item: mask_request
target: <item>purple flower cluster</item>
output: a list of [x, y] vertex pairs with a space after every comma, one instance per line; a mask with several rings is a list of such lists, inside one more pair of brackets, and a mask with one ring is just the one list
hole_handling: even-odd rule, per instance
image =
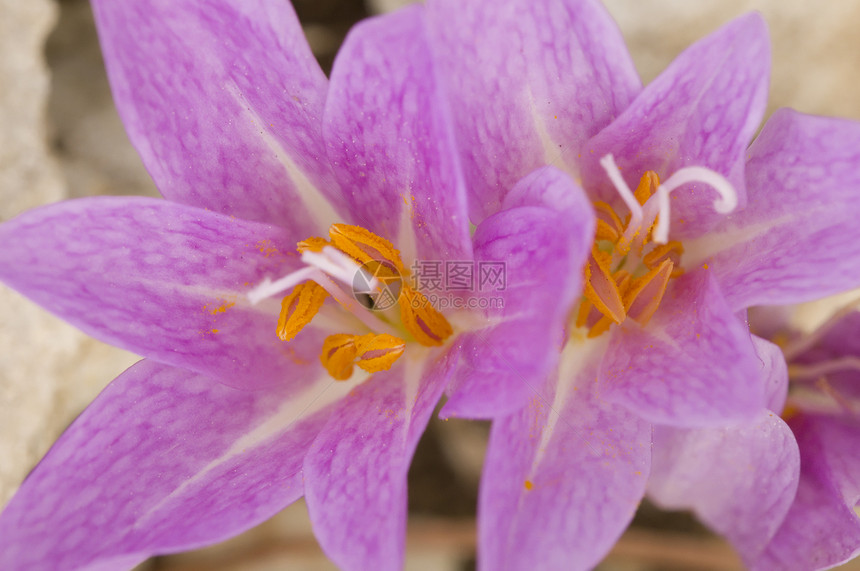
[[[418, 440], [443, 394], [442, 415], [493, 420], [479, 501], [479, 562], [483, 569], [587, 569], [597, 564], [625, 529], [646, 492], [662, 506], [689, 509], [731, 541], [750, 568], [827, 568], [860, 550], [860, 525], [852, 509], [860, 497], [860, 456], [845, 453], [857, 442], [857, 366], [827, 385], [840, 408], [787, 403], [788, 373], [780, 346], [750, 334], [745, 311], [753, 305], [799, 303], [859, 286], [860, 124], [778, 110], [752, 141], [764, 114], [770, 61], [766, 27], [757, 14], [740, 17], [689, 48], [652, 83], [643, 88], [615, 25], [597, 0], [435, 0], [361, 23], [349, 34], [328, 80], [310, 53], [293, 10], [285, 0], [93, 2], [113, 94], [129, 134], [165, 199], [105, 197], [69, 201], [28, 212], [0, 226], [0, 280], [92, 335], [145, 357], [111, 383], [55, 444], [0, 516], [0, 568], [129, 568], [151, 555], [190, 549], [235, 536], [304, 495], [317, 538], [327, 555], [343, 569], [396, 569], [402, 567], [406, 518], [406, 473]], [[422, 259], [505, 265], [506, 281], [499, 304], [465, 303], [445, 311], [422, 307], [423, 294], [404, 287], [397, 306], [383, 313], [349, 299], [349, 275], [370, 260], [402, 272]], [[791, 359], [794, 367], [860, 356], [854, 318]]]

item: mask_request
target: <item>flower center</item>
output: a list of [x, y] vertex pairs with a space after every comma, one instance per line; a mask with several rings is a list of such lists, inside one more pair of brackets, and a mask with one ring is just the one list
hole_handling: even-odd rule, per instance
[[643, 174], [635, 191], [629, 189], [611, 155], [606, 155], [600, 162], [630, 213], [624, 221], [608, 203], [597, 201], [593, 203], [597, 218], [597, 230], [591, 253], [584, 269], [585, 279], [584, 297], [577, 310], [576, 327], [588, 327], [588, 337], [596, 337], [609, 330], [613, 323], [619, 324], [629, 317], [644, 326], [657, 310], [670, 280], [684, 273], [679, 263], [684, 250], [681, 242], [668, 240], [670, 213], [669, 193], [688, 182], [704, 182], [716, 190], [721, 197], [713, 204], [716, 211], [722, 213], [731, 212], [737, 205], [737, 193], [721, 175], [703, 167], [687, 167], [679, 170], [662, 185], [656, 172], [648, 171]]
[[361, 334], [339, 333], [328, 336], [323, 343], [320, 360], [331, 376], [337, 380], [345, 380], [351, 377], [355, 365], [370, 373], [389, 369], [405, 350], [407, 338], [425, 346], [439, 346], [454, 332], [445, 317], [434, 308], [423, 294], [411, 288], [402, 277], [407, 275], [400, 254], [389, 241], [361, 227], [335, 223], [329, 230], [329, 240], [314, 236], [298, 243], [297, 248], [306, 267], [272, 282], [266, 280], [247, 294], [252, 303], [291, 290], [283, 299], [276, 332], [280, 340], [291, 341], [316, 316], [329, 296], [348, 312], [359, 319], [371, 332]]

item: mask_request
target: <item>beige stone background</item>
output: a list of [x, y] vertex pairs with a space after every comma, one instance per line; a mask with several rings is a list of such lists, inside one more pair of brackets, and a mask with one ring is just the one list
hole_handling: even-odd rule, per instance
[[[126, 137], [111, 101], [87, 2], [83, 0], [0, 0], [0, 221], [37, 206], [71, 197], [110, 193], [154, 195], [156, 191]], [[797, 0], [606, 0], [609, 10], [619, 23], [644, 80], [650, 80], [689, 43], [751, 8], [762, 12], [770, 25], [773, 44], [772, 108], [789, 106], [811, 113], [860, 118], [860, 0], [819, 3]], [[107, 382], [137, 359], [86, 337], [0, 285], [0, 505], [4, 504], [57, 436]], [[410, 478], [410, 519], [407, 570], [466, 570], [474, 567], [474, 500], [486, 427], [453, 422], [434, 422], [420, 447]], [[314, 542], [301, 502], [264, 525], [225, 544], [197, 552], [152, 560], [141, 567], [160, 570], [247, 569], [333, 569]], [[664, 569], [738, 569], [738, 561], [720, 539], [709, 536], [684, 515], [662, 515], [645, 506], [630, 530], [600, 569], [638, 571]], [[368, 12], [389, 10], [402, 1], [376, 0], [366, 7], [356, 0], [296, 0], [310, 40], [323, 63], [329, 62], [350, 22]], [[808, 317], [818, 319], [823, 314], [816, 307]]]

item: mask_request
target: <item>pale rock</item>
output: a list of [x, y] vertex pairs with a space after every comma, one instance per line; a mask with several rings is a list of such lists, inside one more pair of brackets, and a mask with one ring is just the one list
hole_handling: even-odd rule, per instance
[[[94, 341], [5, 287], [0, 285], [0, 450], [0, 506], [4, 505], [26, 475], [68, 424], [111, 378], [135, 360], [128, 355]], [[66, 186], [48, 148], [45, 112], [50, 86], [49, 72], [44, 61], [45, 40], [56, 20], [58, 5], [48, 0], [0, 0], [0, 164], [0, 221], [8, 219], [28, 209], [66, 198]]]

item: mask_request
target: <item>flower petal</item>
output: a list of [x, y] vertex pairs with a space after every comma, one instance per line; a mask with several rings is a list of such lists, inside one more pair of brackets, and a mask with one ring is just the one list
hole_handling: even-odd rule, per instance
[[780, 110], [772, 116], [750, 149], [746, 176], [750, 199], [749, 206], [730, 217], [716, 233], [690, 247], [690, 255], [697, 259], [707, 259], [733, 308], [740, 308], [758, 304], [790, 304], [815, 299], [860, 285], [860, 241], [850, 238], [860, 217], [860, 202], [857, 198], [860, 185], [860, 123], [805, 115], [789, 110]]
[[596, 364], [585, 365], [573, 378], [561, 378], [557, 391], [547, 390], [544, 396], [537, 396], [521, 411], [505, 418], [494, 421], [480, 489], [479, 514], [480, 568], [489, 570], [504, 569], [591, 569], [607, 553], [632, 518], [643, 495], [650, 466], [651, 425], [622, 407], [602, 401], [591, 391]]
[[763, 375], [765, 382], [765, 407], [769, 410], [778, 414], [782, 413], [787, 399], [789, 382], [788, 377], [788, 368], [780, 347], [753, 334], [752, 340], [758, 359], [764, 368]]
[[[412, 7], [360, 23], [350, 32], [334, 64], [326, 107], [324, 132], [329, 157], [334, 165], [354, 222], [390, 239], [401, 246], [416, 240], [418, 258], [426, 260], [472, 260], [464, 184], [456, 151], [450, 114], [436, 78], [437, 73], [430, 58], [423, 6]], [[416, 253], [406, 251], [407, 265]]]
[[703, 270], [677, 278], [667, 291], [658, 311], [645, 328], [628, 319], [612, 333], [600, 373], [603, 399], [622, 404], [654, 423], [686, 427], [712, 426], [736, 420], [751, 420], [765, 404], [764, 388], [771, 371], [757, 356], [748, 331], [727, 306], [712, 276]]
[[308, 453], [304, 466], [307, 505], [316, 535], [325, 553], [343, 569], [401, 570], [403, 564], [406, 516], [406, 478], [412, 454], [458, 357], [458, 350], [452, 350], [435, 360], [425, 360], [423, 366], [408, 351], [391, 371], [377, 373], [352, 391], [335, 409]]
[[[836, 361], [850, 362], [860, 357], [860, 312], [853, 311], [818, 330], [811, 335], [822, 334], [811, 347], [803, 350], [797, 355], [791, 357], [792, 365], [808, 365], [812, 367]], [[860, 399], [860, 372], [854, 367], [848, 366], [843, 369], [829, 370], [826, 375], [826, 384], [835, 389], [837, 393], [849, 398]]]
[[144, 360], [117, 378], [75, 421], [26, 480], [0, 518], [0, 567], [7, 569], [61, 569], [130, 567], [151, 555], [185, 550], [220, 541], [260, 523], [302, 495], [301, 459], [326, 417], [325, 405], [338, 395], [335, 391], [322, 392], [333, 382], [328, 377], [293, 399], [286, 387], [265, 391], [238, 391], [196, 374]]
[[464, 360], [449, 391], [449, 400], [441, 411], [441, 415], [485, 418], [508, 414], [521, 408], [557, 364], [559, 351], [564, 343], [564, 327], [573, 304], [581, 294], [583, 267], [593, 240], [595, 224], [593, 211], [583, 191], [567, 175], [549, 166], [530, 174], [516, 185], [504, 202], [505, 210], [486, 218], [477, 228], [474, 236], [476, 264], [479, 273], [501, 267], [505, 277], [502, 288], [491, 287], [481, 292], [488, 320], [493, 326], [463, 335], [459, 341], [463, 348]]
[[131, 139], [162, 194], [169, 199], [252, 220], [279, 224], [291, 229], [293, 242], [318, 233], [336, 220], [320, 189], [329, 201], [336, 201], [338, 190], [324, 156], [321, 134], [321, 116], [327, 83], [306, 42], [290, 3], [258, 0], [214, 4], [183, 0], [152, 0], [136, 2], [95, 1], [94, 8], [104, 56], [116, 104]]
[[642, 87], [617, 27], [597, 0], [492, 2], [482, 1], [434, 0], [428, 3], [428, 14], [433, 40], [433, 49], [453, 102], [454, 114], [470, 196], [470, 214], [475, 223], [498, 211], [507, 192], [525, 175], [543, 164], [557, 164], [562, 157], [566, 168], [576, 174], [582, 144], [617, 116]]
[[[643, 173], [651, 169], [664, 179], [682, 167], [695, 165], [711, 169], [728, 178], [738, 192], [740, 208], [745, 204], [743, 169], [744, 153], [765, 112], [770, 61], [768, 35], [763, 19], [758, 13], [752, 13], [737, 19], [688, 48], [657, 78], [645, 89], [618, 119], [588, 142], [584, 155], [589, 161], [583, 171], [584, 187], [597, 189], [601, 200], [614, 200], [617, 194], [597, 160], [611, 152], [628, 183], [633, 189]], [[703, 234], [724, 216], [714, 211], [713, 202], [718, 196], [707, 187], [685, 185], [673, 193], [671, 231], [675, 239]]]
[[856, 444], [860, 438], [860, 425], [856, 419], [846, 420], [804, 414], [789, 421], [799, 444], [801, 456], [801, 474], [795, 502], [762, 558], [752, 568], [763, 571], [774, 569], [799, 570], [831, 568], [860, 554], [860, 520], [854, 510], [860, 496], [860, 481], [856, 478], [860, 471], [860, 461], [856, 452]]
[[102, 197], [65, 202], [30, 211], [0, 226], [0, 280], [98, 339], [164, 363], [186, 368], [243, 388], [288, 382], [294, 387], [314, 378], [321, 367], [316, 358], [323, 334], [310, 331], [287, 345], [276, 337], [279, 300], [269, 300], [252, 307], [244, 294], [265, 277], [280, 277], [299, 263], [288, 234], [280, 228], [241, 220], [162, 200], [137, 197]]
[[729, 539], [748, 564], [756, 560], [768, 544], [794, 500], [800, 468], [800, 458], [798, 448], [790, 428], [774, 413], [764, 409], [754, 421], [726, 427], [688, 430], [665, 427], [655, 427], [652, 470], [648, 489], [649, 495], [661, 507], [668, 510], [691, 509], [706, 524]]

